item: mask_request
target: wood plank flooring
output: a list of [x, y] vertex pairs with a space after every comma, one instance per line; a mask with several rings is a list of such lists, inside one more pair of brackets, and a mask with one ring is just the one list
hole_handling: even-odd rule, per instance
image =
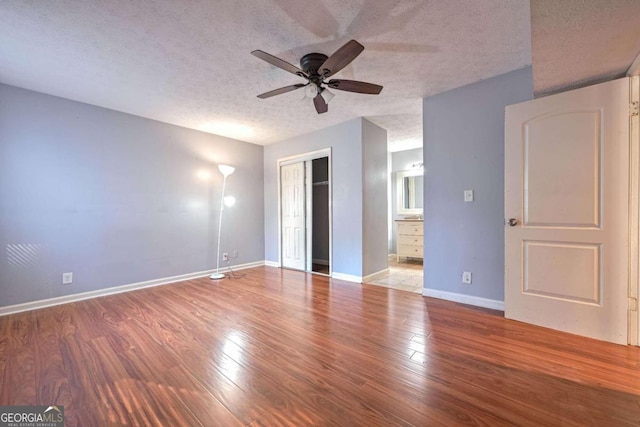
[[319, 425], [342, 426], [419, 426], [432, 425], [611, 426], [640, 424], [640, 348], [618, 346], [506, 320], [501, 313], [428, 298], [416, 294], [370, 285], [359, 285], [291, 271], [262, 267], [243, 271], [242, 279], [215, 281], [200, 279], [0, 317], [0, 405], [64, 404], [67, 426], [296, 426]]

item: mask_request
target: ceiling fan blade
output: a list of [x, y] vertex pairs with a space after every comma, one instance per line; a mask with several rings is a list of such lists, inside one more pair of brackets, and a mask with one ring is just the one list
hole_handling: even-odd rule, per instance
[[323, 97], [322, 97], [320, 93], [317, 94], [313, 101], [315, 107], [318, 114], [326, 113], [328, 110], [328, 106]]
[[258, 95], [258, 98], [265, 99], [274, 96], [282, 94], [299, 89], [307, 85], [308, 84], [296, 84], [277, 89]]
[[251, 54], [277, 67], [296, 75], [303, 77], [307, 77], [307, 74], [299, 68], [283, 60], [265, 52], [260, 50], [253, 50]]
[[364, 46], [354, 40], [350, 40], [327, 59], [325, 61], [319, 69], [319, 73], [325, 77], [332, 76], [341, 70], [354, 60], [364, 49]]
[[330, 88], [338, 90], [360, 93], [367, 94], [377, 95], [383, 90], [383, 86], [365, 82], [351, 80], [337, 79], [332, 79], [327, 84]]

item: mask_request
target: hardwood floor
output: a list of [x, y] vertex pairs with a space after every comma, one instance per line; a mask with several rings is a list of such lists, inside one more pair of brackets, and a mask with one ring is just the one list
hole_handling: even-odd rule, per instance
[[110, 296], [0, 318], [0, 405], [64, 404], [67, 426], [103, 426], [107, 425], [220, 426], [326, 425], [337, 426], [444, 425], [603, 426], [640, 424], [640, 348], [618, 346], [506, 320], [497, 312], [469, 307], [383, 287], [354, 284], [293, 271], [262, 267], [243, 271], [242, 279], [214, 281], [201, 279]]

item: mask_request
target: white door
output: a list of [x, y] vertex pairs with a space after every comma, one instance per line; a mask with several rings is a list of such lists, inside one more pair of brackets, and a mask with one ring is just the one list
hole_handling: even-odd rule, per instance
[[304, 162], [281, 166], [281, 176], [282, 232], [282, 267], [304, 270], [306, 265], [305, 222], [305, 167]]
[[617, 80], [507, 107], [505, 125], [505, 316], [512, 319], [620, 344], [627, 344], [627, 308], [629, 252], [629, 78]]

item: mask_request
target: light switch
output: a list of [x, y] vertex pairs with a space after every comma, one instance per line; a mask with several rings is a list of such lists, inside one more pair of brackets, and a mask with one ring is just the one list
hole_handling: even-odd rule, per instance
[[464, 193], [464, 201], [467, 202], [473, 202], [474, 198], [473, 190], [465, 190]]

